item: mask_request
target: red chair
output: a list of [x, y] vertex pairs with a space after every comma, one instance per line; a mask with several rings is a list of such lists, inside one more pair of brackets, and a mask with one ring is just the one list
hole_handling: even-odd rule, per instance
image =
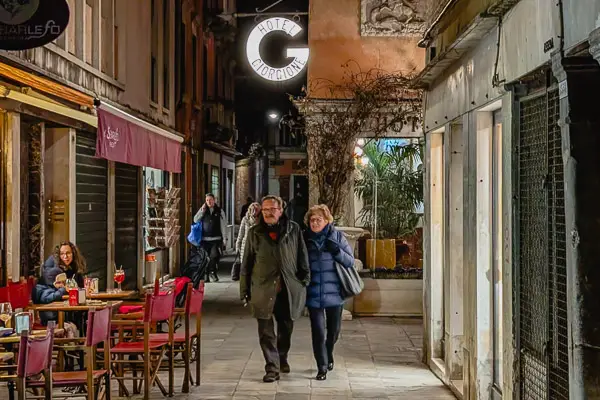
[[[193, 289], [193, 283], [188, 283], [184, 309], [176, 309], [175, 312], [179, 314], [184, 314], [184, 331], [176, 333], [173, 338], [174, 344], [177, 349], [173, 352], [183, 353], [185, 373], [182, 388], [182, 393], [189, 393], [189, 383], [195, 384], [192, 378], [190, 366], [193, 352], [195, 351], [196, 367], [195, 381], [197, 386], [200, 385], [201, 365], [201, 315], [205, 289], [204, 281], [200, 281], [199, 289]], [[152, 334], [150, 338], [152, 341], [157, 340], [168, 340], [168, 334], [163, 333], [161, 334]], [[192, 317], [195, 317], [196, 328], [195, 333], [191, 333], [190, 328]]]
[[7, 286], [3, 287], [0, 287], [0, 303], [5, 303], [10, 302], [10, 296], [9, 287]]
[[[31, 398], [39, 398], [52, 399], [52, 358], [54, 322], [51, 321], [46, 336], [42, 338], [29, 337], [25, 331], [21, 337], [17, 369], [17, 388], [20, 400], [26, 400], [26, 389], [30, 387], [44, 387], [44, 397], [36, 396]], [[39, 380], [31, 379], [43, 373], [44, 380]]]
[[[87, 399], [91, 400], [99, 398], [100, 383], [103, 379], [105, 383], [105, 394], [106, 400], [110, 400], [111, 393], [110, 384], [110, 334], [112, 307], [108, 306], [100, 310], [90, 310], [88, 317], [86, 338], [78, 338], [85, 341], [86, 365], [86, 369], [82, 371], [64, 372], [57, 372], [53, 374], [53, 383], [54, 387], [72, 387], [87, 386]], [[104, 364], [102, 369], [96, 369], [96, 346], [103, 342], [104, 354]], [[67, 395], [60, 397], [81, 397], [81, 394]], [[74, 339], [66, 339], [65, 342], [70, 342]]]
[[[136, 392], [136, 381], [143, 381], [144, 387], [144, 399], [148, 400], [151, 387], [155, 382], [165, 396], [172, 396], [174, 392], [173, 345], [173, 318], [175, 295], [173, 291], [163, 294], [146, 294], [143, 322], [132, 320], [113, 320], [111, 324], [133, 326], [143, 324], [143, 340], [135, 340], [130, 342], [120, 341], [110, 351], [119, 358], [113, 360], [113, 364], [118, 367], [114, 377], [119, 383], [120, 389], [128, 396], [128, 391], [122, 382], [126, 380], [134, 380], [134, 392]], [[141, 361], [124, 359], [124, 355], [137, 356], [142, 356], [144, 369], [142, 376], [137, 376], [133, 367], [133, 374], [129, 377], [125, 377], [121, 367], [127, 364], [133, 366]], [[166, 320], [170, 323], [168, 336], [164, 339], [151, 340], [150, 335], [157, 323]], [[162, 362], [168, 350], [169, 376], [168, 390], [166, 390], [157, 376]]]
[[9, 300], [13, 309], [13, 310], [22, 309], [24, 310], [28, 308], [30, 304], [31, 298], [32, 289], [30, 289], [30, 283], [27, 281], [20, 282], [10, 282], [8, 286], [9, 292]]

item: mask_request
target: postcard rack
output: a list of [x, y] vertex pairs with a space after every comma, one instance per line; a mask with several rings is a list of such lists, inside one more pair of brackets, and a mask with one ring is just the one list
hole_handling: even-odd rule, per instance
[[147, 194], [146, 238], [149, 246], [156, 248], [170, 248], [178, 242], [181, 227], [179, 223], [180, 188], [174, 188], [168, 189], [147, 187]]

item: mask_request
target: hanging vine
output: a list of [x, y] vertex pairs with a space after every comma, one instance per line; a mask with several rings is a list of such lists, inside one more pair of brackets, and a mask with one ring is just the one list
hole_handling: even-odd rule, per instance
[[[292, 99], [299, 110], [306, 118], [305, 134], [307, 138], [308, 146], [309, 172], [317, 186], [319, 203], [328, 205], [335, 217], [339, 219], [344, 213], [344, 207], [349, 196], [347, 184], [356, 166], [353, 151], [357, 139], [361, 137], [375, 138], [394, 135], [410, 130], [416, 130], [420, 124], [421, 92], [412, 88], [413, 74], [389, 73], [376, 68], [363, 72], [355, 62], [351, 61], [343, 65], [344, 73], [340, 83], [336, 83], [329, 80], [319, 79], [310, 83], [309, 89], [301, 97]], [[326, 93], [326, 98], [312, 97], [310, 93]]]

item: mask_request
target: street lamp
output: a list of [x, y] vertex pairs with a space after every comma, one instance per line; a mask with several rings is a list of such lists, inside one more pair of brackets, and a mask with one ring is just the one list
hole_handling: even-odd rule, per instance
[[268, 115], [268, 116], [271, 120], [275, 120], [278, 119], [279, 115], [278, 113], [274, 112], [270, 112]]

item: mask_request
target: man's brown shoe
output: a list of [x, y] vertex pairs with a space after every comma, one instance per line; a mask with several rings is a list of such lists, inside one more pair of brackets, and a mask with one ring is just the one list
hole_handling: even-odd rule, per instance
[[282, 362], [284, 361], [280, 362], [280, 372], [283, 373], [287, 374], [290, 373], [291, 369], [289, 363], [287, 362]]

